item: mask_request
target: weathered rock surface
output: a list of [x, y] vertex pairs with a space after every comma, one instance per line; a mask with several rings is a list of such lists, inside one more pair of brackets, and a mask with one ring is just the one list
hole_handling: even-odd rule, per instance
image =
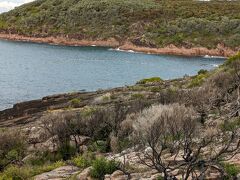
[[0, 112], [0, 127], [15, 126], [19, 125], [20, 124], [27, 124], [32, 121], [39, 116], [41, 116], [44, 111], [60, 109], [71, 106], [70, 102], [72, 99], [77, 98], [81, 99], [82, 101], [83, 102], [79, 103], [79, 107], [83, 107], [87, 104], [89, 104], [92, 98], [96, 96], [100, 93], [101, 95], [101, 92], [95, 92], [91, 93], [78, 92], [80, 93], [59, 94], [59, 95], [48, 96], [38, 100], [28, 101], [20, 103], [15, 104], [12, 108], [1, 111]]
[[223, 46], [225, 45], [219, 44], [218, 45], [216, 49], [208, 49], [204, 47], [197, 47], [189, 48], [181, 47], [177, 47], [173, 45], [170, 45], [166, 47], [160, 48], [143, 47], [137, 46], [131, 43], [126, 43], [120, 47], [120, 49], [125, 50], [133, 50], [133, 51], [149, 53], [156, 54], [167, 54], [174, 55], [193, 56], [206, 56], [204, 55], [213, 56], [219, 56], [228, 57], [233, 55], [237, 53], [237, 51], [233, 50], [230, 48]]
[[237, 180], [240, 180], [240, 172], [237, 176]]
[[92, 178], [90, 176], [91, 167], [87, 167], [89, 168], [84, 169], [81, 173], [77, 175], [76, 179], [79, 180], [91, 180]]
[[58, 179], [59, 180], [63, 179], [68, 178], [73, 175], [79, 173], [79, 168], [78, 168], [74, 166], [62, 166], [64, 167], [60, 167], [49, 172], [44, 173], [36, 176], [35, 177], [34, 179], [37, 180], [49, 180], [53, 179], [56, 180]]
[[157, 180], [160, 175], [160, 174], [155, 171], [151, 171], [135, 173], [131, 173], [130, 176], [124, 174], [122, 171], [118, 170], [113, 173], [114, 174], [109, 175], [105, 175], [105, 180], [130, 180], [128, 179], [133, 180]]
[[123, 171], [118, 170], [114, 172], [113, 172], [110, 177], [111, 180], [127, 180], [128, 178], [129, 177], [122, 172]]

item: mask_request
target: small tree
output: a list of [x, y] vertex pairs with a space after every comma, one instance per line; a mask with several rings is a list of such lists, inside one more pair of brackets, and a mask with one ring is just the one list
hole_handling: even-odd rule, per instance
[[23, 140], [25, 139], [22, 134], [18, 131], [1, 131], [0, 129], [0, 171], [1, 171], [7, 166], [10, 164], [22, 164], [22, 162], [21, 162], [24, 157], [24, 156], [26, 153], [26, 142]]
[[53, 139], [53, 144], [56, 145], [61, 154], [63, 159], [65, 160], [69, 159], [72, 153], [72, 147], [71, 149], [70, 144], [71, 136], [76, 133], [74, 133], [75, 129], [73, 125], [73, 116], [70, 114], [64, 114], [66, 115], [60, 114], [56, 114], [58, 115], [53, 115], [47, 119], [43, 120], [43, 124], [44, 128], [49, 134]]

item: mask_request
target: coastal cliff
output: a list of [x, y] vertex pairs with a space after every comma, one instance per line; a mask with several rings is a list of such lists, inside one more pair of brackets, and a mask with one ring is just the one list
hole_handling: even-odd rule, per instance
[[162, 48], [158, 48], [143, 46], [134, 45], [133, 43], [129, 42], [120, 42], [113, 38], [111, 38], [107, 40], [82, 40], [72, 39], [61, 37], [31, 37], [14, 34], [1, 34], [0, 32], [0, 39], [6, 40], [27, 42], [44, 43], [45, 43], [57, 45], [76, 46], [94, 46], [111, 47], [116, 49], [117, 50], [121, 50], [139, 52], [151, 54], [166, 54], [170, 55], [191, 56], [211, 56], [228, 57], [232, 56], [238, 52], [239, 48], [232, 49], [232, 48], [225, 47], [224, 44], [218, 44], [216, 48], [214, 49], [210, 49], [203, 47], [193, 47], [189, 48], [183, 47], [178, 47], [172, 44]]
[[214, 56], [223, 56], [228, 57], [239, 51], [240, 45], [240, 1], [176, 1], [132, 0], [128, 1], [120, 0], [107, 0], [93, 1], [85, 0], [81, 1], [73, 0], [45, 0], [43, 1], [36, 1], [18, 7], [11, 11], [0, 15], [0, 39], [38, 42], [68, 45], [89, 46], [93, 45], [102, 46], [108, 46], [125, 50], [133, 50], [147, 53], [166, 54], [193, 56], [205, 55]]

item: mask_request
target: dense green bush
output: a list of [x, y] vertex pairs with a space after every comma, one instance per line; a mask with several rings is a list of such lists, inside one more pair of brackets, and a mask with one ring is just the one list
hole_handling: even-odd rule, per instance
[[240, 172], [240, 166], [238, 165], [231, 164], [227, 163], [225, 163], [224, 166], [224, 168], [228, 176], [227, 175], [227, 179], [231, 179], [236, 177]]
[[91, 166], [91, 165], [95, 159], [95, 155], [93, 153], [89, 152], [85, 153], [82, 155], [77, 156], [72, 159], [72, 161], [74, 164], [75, 165], [80, 168], [85, 168]]
[[118, 163], [114, 161], [109, 161], [104, 158], [97, 158], [97, 159], [93, 161], [92, 165], [91, 174], [92, 177], [100, 179], [103, 179], [105, 174], [110, 174], [114, 172], [114, 171], [118, 169]]
[[198, 71], [198, 75], [203, 74], [205, 74], [209, 71], [202, 69]]
[[173, 0], [156, 1], [152, 0], [80, 0], [45, 0], [43, 1], [39, 0], [19, 7], [7, 13], [0, 15], [0, 31], [2, 31], [43, 37], [52, 35], [55, 36], [62, 35], [70, 38], [83, 39], [107, 39], [113, 37], [120, 41], [129, 40], [138, 45], [154, 47], [160, 47], [172, 44], [189, 47], [194, 46], [203, 46], [211, 48], [216, 47], [218, 43], [223, 43], [230, 47], [236, 47], [240, 46], [240, 1], [211, 1], [207, 2], [188, 0], [183, 1]]

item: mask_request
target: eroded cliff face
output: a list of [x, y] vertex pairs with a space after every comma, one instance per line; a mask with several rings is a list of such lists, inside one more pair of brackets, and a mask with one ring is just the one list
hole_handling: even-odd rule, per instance
[[190, 56], [206, 56], [204, 55], [213, 56], [228, 57], [232, 56], [238, 52], [239, 48], [237, 48], [234, 50], [230, 48], [226, 47], [222, 44], [218, 44], [217, 48], [215, 49], [210, 49], [203, 47], [193, 47], [189, 48], [183, 47], [178, 47], [174, 45], [170, 45], [166, 47], [162, 48], [153, 48], [137, 46], [131, 43], [127, 43], [119, 47], [120, 49], [127, 50], [131, 50], [135, 51], [140, 52], [155, 54], [167, 54], [171, 55]]
[[44, 37], [38, 36], [26, 36], [15, 34], [8, 34], [0, 33], [0, 39], [10, 40], [15, 41], [24, 41], [28, 42], [45, 43], [53, 44], [58, 45], [77, 46], [94, 46], [113, 47], [118, 47], [120, 44], [120, 42], [113, 38], [111, 38], [107, 40], [80, 40], [76, 38], [72, 38], [64, 36], [48, 36]]
[[218, 44], [216, 49], [209, 49], [205, 47], [196, 47], [192, 46], [188, 47], [182, 46], [178, 47], [172, 44], [162, 48], [151, 47], [149, 46], [144, 46], [136, 42], [124, 41], [119, 41], [114, 38], [111, 38], [107, 40], [81, 40], [72, 38], [64, 37], [32, 37], [24, 36], [16, 34], [6, 34], [0, 33], [0, 39], [10, 40], [15, 41], [21, 41], [41, 43], [45, 43], [58, 45], [75, 46], [95, 46], [110, 47], [122, 50], [140, 52], [152, 54], [166, 54], [170, 55], [191, 56], [207, 56], [205, 55], [211, 56], [230, 57], [237, 53], [240, 49], [240, 47], [230, 48], [223, 45], [225, 44]]

